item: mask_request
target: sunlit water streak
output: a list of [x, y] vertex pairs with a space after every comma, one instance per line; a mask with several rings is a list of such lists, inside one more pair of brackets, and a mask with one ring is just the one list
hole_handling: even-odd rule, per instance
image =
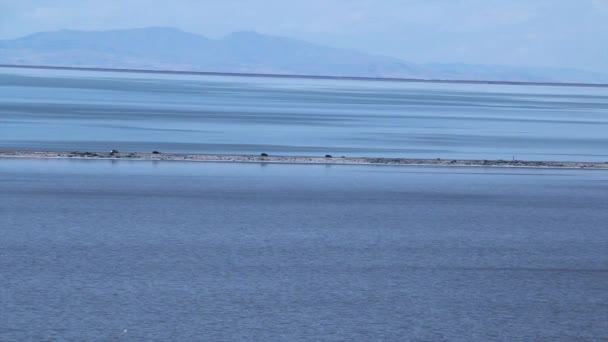
[[278, 154], [452, 158], [591, 161], [608, 161], [608, 90], [601, 88], [463, 85], [287, 79], [218, 77], [0, 69], [0, 149], [105, 151], [111, 149], [145, 152], [159, 150], [168, 152], [257, 154], [263, 152]]

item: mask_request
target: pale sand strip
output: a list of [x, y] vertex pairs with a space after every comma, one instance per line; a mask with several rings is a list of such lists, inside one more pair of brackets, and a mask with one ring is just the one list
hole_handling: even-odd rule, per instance
[[499, 167], [548, 168], [593, 169], [608, 170], [608, 162], [576, 162], [501, 160], [471, 160], [437, 159], [391, 158], [351, 157], [318, 157], [296, 156], [280, 156], [228, 155], [213, 154], [139, 153], [81, 152], [5, 151], [0, 151], [0, 158], [58, 159], [113, 160], [173, 161], [216, 162], [249, 163], [312, 164], [341, 165], [381, 165], [404, 166], [466, 166], [489, 167]]

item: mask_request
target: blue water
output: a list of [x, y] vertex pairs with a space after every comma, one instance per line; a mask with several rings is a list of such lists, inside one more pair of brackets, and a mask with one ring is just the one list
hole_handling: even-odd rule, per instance
[[[202, 341], [607, 341], [608, 333], [608, 171], [566, 170], [237, 164], [170, 162], [44, 160], [4, 160], [0, 160], [0, 341]], [[608, 161], [608, 90], [599, 88], [452, 85], [285, 79], [176, 76], [0, 69], [0, 150], [61, 150], [230, 153], [458, 158]]]
[[111, 150], [147, 152], [154, 150], [166, 152], [257, 154], [262, 152], [295, 155], [323, 155], [503, 159], [589, 161], [608, 161], [608, 90], [603, 88], [455, 85], [351, 81], [183, 76], [140, 74], [21, 70], [2, 68], [0, 72], [0, 150], [75, 150], [104, 151]]
[[315, 166], [162, 162], [42, 160], [1, 160], [0, 165], [0, 341], [516, 341], [607, 341], [608, 333], [608, 172], [599, 171], [462, 168], [417, 168], [354, 166]]

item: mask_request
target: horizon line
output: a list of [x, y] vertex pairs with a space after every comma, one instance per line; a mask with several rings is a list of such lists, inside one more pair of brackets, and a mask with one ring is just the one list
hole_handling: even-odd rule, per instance
[[323, 75], [287, 74], [259, 73], [229, 72], [203, 71], [173, 70], [143, 69], [112, 68], [92, 67], [53, 66], [45, 65], [26, 65], [0, 64], [0, 68], [32, 69], [51, 70], [82, 71], [132, 73], [162, 74], [204, 76], [226, 76], [231, 77], [274, 78], [309, 79], [334, 80], [370, 81], [385, 82], [433, 83], [454, 84], [471, 84], [504, 85], [539, 86], [570, 87], [591, 87], [608, 88], [608, 83], [561, 82], [508, 81], [486, 80], [456, 79], [435, 79], [413, 78], [387, 77], [357, 76]]

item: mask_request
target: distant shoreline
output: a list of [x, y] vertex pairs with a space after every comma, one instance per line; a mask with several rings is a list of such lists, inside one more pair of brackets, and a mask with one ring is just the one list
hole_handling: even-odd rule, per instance
[[457, 167], [482, 167], [505, 168], [536, 168], [608, 170], [608, 162], [569, 162], [547, 161], [497, 160], [437, 159], [402, 158], [345, 157], [328, 156], [324, 157], [312, 156], [248, 155], [202, 154], [156, 153], [137, 153], [85, 152], [76, 151], [68, 152], [31, 151], [0, 151], [0, 159], [13, 159], [17, 158], [30, 159], [64, 159], [87, 160], [124, 160], [147, 161], [178, 161], [201, 162], [244, 163], [286, 164], [325, 165], [368, 165], [391, 166], [434, 166]]
[[181, 75], [208, 76], [219, 76], [240, 77], [263, 78], [304, 79], [337, 80], [368, 81], [388, 82], [421, 83], [465, 84], [494, 85], [542, 86], [565, 87], [593, 87], [608, 88], [608, 84], [604, 83], [551, 82], [502, 81], [482, 80], [475, 80], [427, 79], [412, 78], [384, 77], [344, 76], [320, 75], [281, 74], [253, 73], [220, 72], [202, 71], [159, 70], [147, 69], [132, 69], [110, 68], [84, 67], [51, 66], [41, 65], [20, 65], [0, 64], [0, 68], [36, 69], [47, 70], [84, 71], [104, 72], [127, 73], [158, 74]]

